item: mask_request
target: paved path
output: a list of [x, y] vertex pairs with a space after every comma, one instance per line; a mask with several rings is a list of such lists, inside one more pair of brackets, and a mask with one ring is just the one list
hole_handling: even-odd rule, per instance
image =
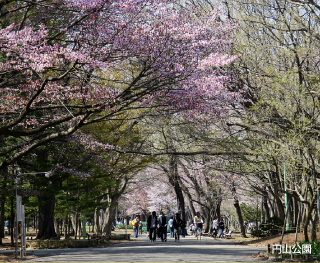
[[31, 251], [38, 258], [31, 260], [27, 260], [24, 262], [254, 262], [263, 261], [256, 258], [250, 257], [260, 252], [266, 251], [266, 247], [257, 247], [238, 245], [231, 240], [223, 240], [219, 239], [215, 240], [207, 237], [197, 241], [195, 237], [189, 236], [185, 238], [181, 238], [180, 242], [174, 242], [174, 239], [169, 238], [167, 242], [162, 242], [158, 239], [155, 243], [151, 242], [144, 235], [130, 241], [123, 241], [108, 247], [100, 248], [86, 248], [64, 249], [54, 249], [28, 250], [28, 255]]

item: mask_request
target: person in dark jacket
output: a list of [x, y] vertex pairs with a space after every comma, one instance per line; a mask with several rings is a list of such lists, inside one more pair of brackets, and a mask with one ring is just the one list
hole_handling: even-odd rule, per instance
[[161, 215], [159, 217], [159, 221], [160, 237], [162, 242], [166, 242], [167, 240], [167, 228], [168, 220], [166, 216], [165, 217], [164, 212], [161, 212]]
[[181, 229], [181, 220], [180, 215], [181, 214], [177, 213], [176, 212], [175, 217], [173, 221], [174, 233], [175, 238], [175, 242], [179, 242], [179, 240]]
[[223, 219], [221, 219], [218, 225], [219, 225], [220, 233], [219, 238], [224, 238], [224, 224]]
[[152, 215], [149, 216], [147, 220], [147, 227], [149, 230], [149, 236], [150, 242], [154, 242], [156, 239], [157, 228], [158, 222], [156, 214], [155, 210], [154, 212], [153, 210]]

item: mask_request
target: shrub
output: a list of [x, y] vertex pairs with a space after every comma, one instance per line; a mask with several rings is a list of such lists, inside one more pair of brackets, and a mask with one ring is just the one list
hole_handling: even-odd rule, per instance
[[[308, 242], [307, 242], [304, 241], [299, 243], [300, 248], [302, 248], [302, 245], [305, 244], [311, 244], [311, 254], [314, 255], [320, 256], [320, 241]], [[301, 257], [305, 258], [306, 256], [305, 254], [301, 254]]]
[[[125, 229], [126, 227], [125, 225], [116, 225], [120, 228], [118, 229]], [[127, 224], [127, 229], [133, 229], [133, 226], [129, 225], [128, 226]]]
[[281, 233], [284, 221], [284, 220], [277, 216], [274, 216], [267, 220], [265, 224], [261, 224], [253, 230], [252, 229], [251, 235], [254, 237], [262, 237], [279, 234]]

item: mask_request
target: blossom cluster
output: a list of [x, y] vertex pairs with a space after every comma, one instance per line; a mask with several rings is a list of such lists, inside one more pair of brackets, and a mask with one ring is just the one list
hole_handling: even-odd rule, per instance
[[[100, 0], [65, 0], [61, 1], [45, 1], [40, 5], [31, 5], [24, 11], [34, 13], [27, 19], [0, 29], [0, 48], [1, 52], [0, 69], [3, 79], [1, 85], [0, 127], [8, 136], [8, 140], [4, 139], [4, 144], [10, 143], [10, 136], [26, 136], [30, 146], [14, 157], [25, 154], [33, 148], [38, 138], [44, 138], [39, 145], [57, 136], [69, 135], [84, 125], [112, 118], [119, 112], [126, 110], [134, 104], [140, 107], [156, 107], [184, 112], [191, 117], [206, 114], [218, 117], [229, 104], [243, 101], [241, 92], [231, 91], [225, 86], [231, 78], [222, 68], [235, 60], [238, 56], [228, 55], [233, 41], [231, 34], [235, 27], [230, 21], [218, 19], [221, 13], [218, 7], [205, 14], [199, 15], [199, 10], [186, 5], [182, 8], [167, 0], [118, 0], [114, 1]], [[8, 21], [17, 14], [8, 12]], [[98, 147], [105, 148], [110, 146], [100, 145]]]

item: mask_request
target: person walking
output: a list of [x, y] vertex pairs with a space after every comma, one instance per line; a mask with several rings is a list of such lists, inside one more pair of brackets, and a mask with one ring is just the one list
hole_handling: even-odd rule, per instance
[[189, 226], [189, 230], [191, 235], [194, 235], [195, 233], [195, 227], [192, 220], [190, 220], [191, 222]]
[[224, 238], [224, 232], [223, 234], [224, 230], [224, 222], [222, 218], [219, 223], [219, 225], [220, 233], [219, 238]]
[[174, 221], [173, 216], [171, 216], [169, 221], [170, 233], [170, 237], [173, 238], [174, 236], [174, 232], [173, 221], [173, 219]]
[[155, 210], [154, 212], [153, 210], [152, 215], [149, 216], [147, 220], [147, 224], [149, 231], [149, 236], [150, 242], [154, 242], [156, 239], [157, 228], [158, 222], [156, 214]]
[[196, 233], [199, 228], [202, 232], [203, 226], [203, 222], [200, 215], [200, 212], [197, 212], [197, 213], [193, 220], [194, 222], [195, 227], [195, 231]]
[[140, 220], [139, 227], [139, 232], [141, 236], [142, 234], [142, 222]]
[[218, 219], [216, 218], [214, 218], [213, 223], [213, 237], [216, 238], [217, 237], [218, 225]]
[[183, 216], [182, 218], [181, 216], [181, 234], [183, 238], [185, 238], [186, 226], [186, 221]]
[[161, 215], [159, 217], [159, 221], [160, 237], [162, 242], [166, 242], [167, 240], [167, 226], [168, 222], [167, 218], [164, 214], [164, 212], [161, 212]]
[[138, 238], [139, 229], [140, 221], [140, 215], [136, 215], [136, 218], [132, 220], [132, 224], [135, 237]]
[[180, 240], [179, 241], [181, 229], [181, 220], [180, 215], [181, 214], [177, 213], [176, 212], [175, 217], [173, 221], [173, 225], [174, 231], [175, 242], [179, 242]]

